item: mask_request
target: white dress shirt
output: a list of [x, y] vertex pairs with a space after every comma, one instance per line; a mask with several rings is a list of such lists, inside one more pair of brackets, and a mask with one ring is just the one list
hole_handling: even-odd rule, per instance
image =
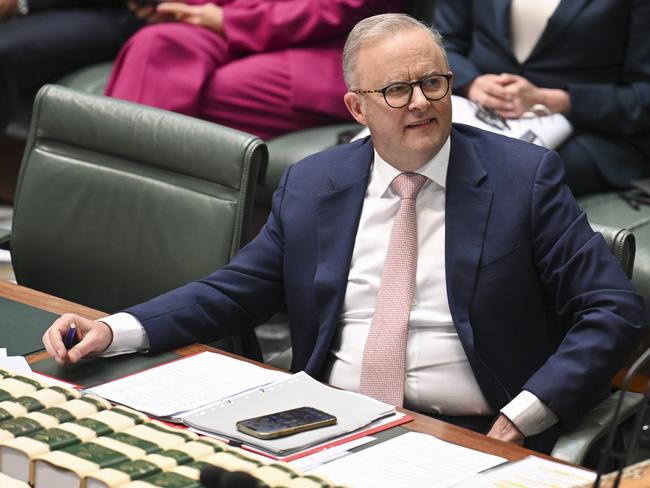
[[[494, 413], [480, 390], [452, 321], [447, 298], [445, 267], [445, 188], [451, 143], [449, 139], [434, 158], [417, 171], [429, 178], [417, 197], [418, 261], [415, 299], [409, 322], [406, 363], [405, 407], [424, 412], [452, 415], [489, 415]], [[401, 200], [390, 187], [390, 182], [401, 172], [381, 159], [376, 152], [358, 229], [343, 307], [324, 376], [326, 382], [350, 391], [358, 391], [363, 351], [374, 311], [374, 306], [393, 221]], [[501, 410], [527, 436], [536, 434], [557, 422], [557, 416], [530, 392], [523, 391]], [[121, 313], [102, 319], [113, 329], [114, 341], [105, 352], [106, 356], [147, 349], [149, 344], [144, 330], [135, 317]]]
[[[436, 156], [417, 171], [428, 178], [419, 193], [416, 202], [418, 238], [418, 253], [415, 297], [409, 320], [409, 327], [407, 343], [404, 406], [419, 411], [452, 415], [489, 415], [493, 413], [478, 385], [453, 324], [447, 297], [445, 263], [445, 190], [450, 144], [449, 139]], [[342, 312], [325, 371], [324, 380], [332, 385], [351, 391], [359, 391], [360, 374], [364, 348], [374, 313], [377, 294], [394, 218], [400, 206], [400, 198], [390, 185], [400, 171], [386, 162], [376, 152], [364, 201], [354, 248]]]

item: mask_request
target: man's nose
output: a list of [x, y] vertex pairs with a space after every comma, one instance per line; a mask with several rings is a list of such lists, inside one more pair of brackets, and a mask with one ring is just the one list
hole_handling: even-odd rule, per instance
[[409, 104], [409, 110], [425, 110], [429, 105], [429, 100], [425, 96], [422, 90], [421, 85], [417, 85], [413, 86], [413, 91], [411, 100]]

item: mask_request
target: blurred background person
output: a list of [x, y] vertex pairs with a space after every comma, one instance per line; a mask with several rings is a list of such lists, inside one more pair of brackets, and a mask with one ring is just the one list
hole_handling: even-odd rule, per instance
[[169, 2], [145, 6], [130, 4], [138, 16], [153, 24], [142, 29], [129, 40], [118, 56], [106, 91], [107, 95], [174, 111], [216, 122], [266, 138], [295, 130], [351, 119], [342, 99], [346, 89], [341, 68], [342, 50], [348, 32], [362, 18], [383, 12], [402, 11], [404, 2], [400, 0], [189, 0], [185, 3]]
[[22, 97], [34, 92], [43, 84], [54, 81], [59, 77], [73, 70], [90, 64], [113, 59], [124, 41], [142, 24], [128, 9], [122, 0], [0, 0], [0, 139], [4, 134], [7, 126], [13, 117]]
[[627, 188], [630, 180], [650, 176], [650, 27], [650, 1], [646, 0], [437, 0], [433, 25], [443, 34], [454, 79], [454, 92], [493, 109], [505, 118], [517, 118], [536, 105], [544, 105], [551, 113], [563, 113], [573, 125], [573, 134], [557, 149], [565, 163], [566, 181], [576, 196], [613, 188]]

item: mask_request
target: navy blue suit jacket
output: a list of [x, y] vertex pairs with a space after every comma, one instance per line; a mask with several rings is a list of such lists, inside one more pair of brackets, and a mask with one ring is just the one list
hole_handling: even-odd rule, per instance
[[[452, 131], [446, 195], [446, 267], [448, 299], [454, 323], [482, 391], [496, 412], [523, 389], [533, 392], [569, 426], [595, 401], [639, 340], [647, 320], [643, 299], [636, 293], [599, 234], [594, 234], [567, 188], [561, 184], [563, 172], [559, 156], [542, 148], [464, 126], [456, 126]], [[288, 169], [274, 197], [272, 212], [262, 232], [226, 266], [210, 275], [129, 310], [145, 327], [153, 352], [196, 341], [208, 341], [266, 321], [284, 301], [288, 307], [293, 345], [293, 370], [303, 370], [318, 378], [322, 373], [343, 302], [351, 258], [373, 156], [370, 138], [313, 155]]]
[[650, 0], [562, 0], [528, 59], [520, 64], [514, 56], [511, 44], [510, 0], [437, 0], [434, 25], [444, 37], [456, 89], [465, 87], [480, 74], [508, 72], [521, 75], [540, 87], [565, 89], [570, 93], [571, 107], [568, 117], [575, 126], [575, 134], [588, 151], [607, 180], [616, 187], [626, 187], [631, 179], [650, 175]]

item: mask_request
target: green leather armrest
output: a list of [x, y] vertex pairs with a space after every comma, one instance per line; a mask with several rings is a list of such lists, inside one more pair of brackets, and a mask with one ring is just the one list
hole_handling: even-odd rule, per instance
[[[602, 402], [588, 413], [576, 429], [559, 437], [551, 453], [552, 456], [575, 464], [581, 464], [594, 443], [608, 433], [610, 428], [615, 409], [622, 392], [618, 391]], [[635, 413], [643, 399], [643, 394], [628, 391], [624, 396], [618, 423], [622, 422]]]

